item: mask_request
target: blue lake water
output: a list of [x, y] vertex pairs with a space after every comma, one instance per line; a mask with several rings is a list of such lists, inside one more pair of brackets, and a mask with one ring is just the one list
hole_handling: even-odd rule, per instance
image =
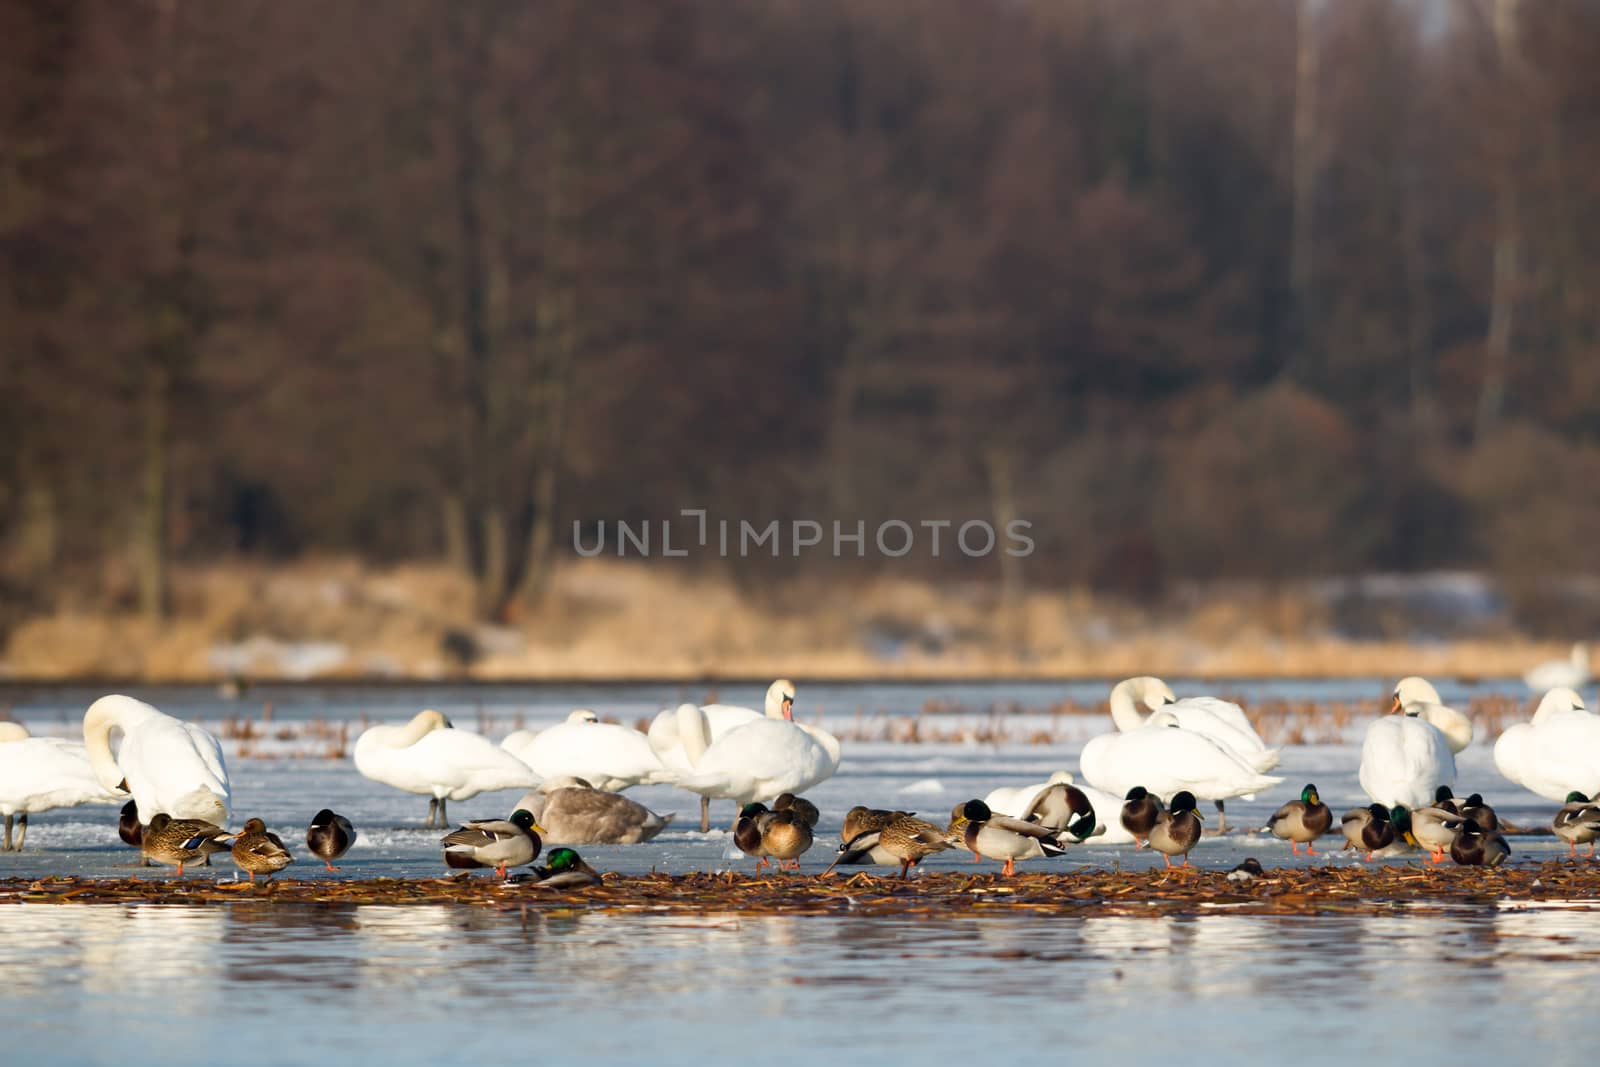
[[1586, 909], [1491, 907], [1373, 917], [965, 918], [934, 922], [879, 918], [585, 915], [531, 918], [463, 906], [254, 907], [244, 904], [211, 907], [22, 905], [0, 908], [0, 1019], [8, 1063], [134, 1065], [187, 1060], [297, 1064], [382, 1061], [392, 1067], [469, 1061], [701, 1064], [745, 1061], [871, 1063], [964, 1059], [974, 1062], [1350, 1062], [1579, 1062], [1584, 1021], [1571, 1013], [1600, 956], [1600, 917]]

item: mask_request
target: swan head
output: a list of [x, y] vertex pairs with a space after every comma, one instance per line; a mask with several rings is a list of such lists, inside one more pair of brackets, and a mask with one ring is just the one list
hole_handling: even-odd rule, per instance
[[1167, 711], [1160, 711], [1151, 715], [1146, 721], [1146, 725], [1152, 727], [1159, 727], [1180, 728], [1180, 723], [1177, 716], [1173, 712]]
[[780, 718], [793, 721], [793, 706], [795, 699], [795, 686], [786, 679], [780, 679], [773, 682], [768, 688], [765, 699], [766, 715], [770, 718]]
[[427, 709], [419, 713], [414, 719], [412, 723], [427, 724], [429, 731], [440, 729], [454, 729], [453, 724], [447, 716], [435, 709]]
[[1125, 701], [1133, 705], [1142, 705], [1152, 711], [1158, 710], [1166, 705], [1176, 702], [1176, 697], [1172, 689], [1162, 679], [1152, 676], [1138, 676], [1123, 680], [1112, 688], [1110, 700], [1113, 706]]
[[1553, 715], [1573, 711], [1588, 711], [1582, 697], [1574, 690], [1566, 687], [1558, 687], [1547, 692], [1541, 700], [1532, 721], [1536, 724]]
[[25, 727], [19, 723], [8, 721], [0, 722], [0, 743], [29, 739], [30, 735]]
[[1397, 683], [1393, 693], [1393, 702], [1390, 709], [1390, 713], [1398, 712], [1410, 705], [1419, 703], [1434, 704], [1442, 704], [1441, 699], [1435, 687], [1425, 679], [1418, 676], [1408, 676]]
[[570, 713], [567, 719], [568, 722], [577, 723], [597, 723], [600, 721], [597, 713], [589, 709], [577, 709]]

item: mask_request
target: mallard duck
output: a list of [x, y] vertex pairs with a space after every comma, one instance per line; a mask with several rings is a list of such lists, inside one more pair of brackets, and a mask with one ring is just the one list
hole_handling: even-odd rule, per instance
[[267, 831], [264, 821], [259, 818], [251, 818], [246, 823], [231, 848], [231, 856], [235, 864], [249, 874], [252, 882], [257, 873], [272, 875], [294, 862], [292, 856], [277, 835]]
[[1453, 841], [1457, 830], [1464, 820], [1459, 813], [1435, 805], [1413, 810], [1407, 813], [1407, 824], [1405, 828], [1417, 844], [1430, 852], [1428, 862], [1441, 863]]
[[[118, 822], [118, 836], [126, 844], [135, 848], [141, 848], [143, 829], [139, 821], [136, 801], [128, 800], [121, 809]], [[151, 866], [150, 859], [141, 852], [140, 866]]]
[[539, 835], [544, 829], [537, 824], [531, 812], [520, 808], [507, 820], [471, 821], [440, 839], [445, 847], [444, 858], [449, 867], [461, 869], [493, 867], [498, 877], [505, 877], [508, 867], [530, 864], [539, 854], [542, 844]]
[[1174, 796], [1169, 810], [1161, 812], [1149, 834], [1149, 845], [1163, 854], [1166, 865], [1171, 868], [1170, 859], [1171, 855], [1181, 855], [1185, 858], [1182, 866], [1189, 866], [1188, 854], [1200, 839], [1202, 832], [1201, 817], [1196, 808], [1196, 801], [1193, 794], [1185, 790]]
[[357, 834], [349, 819], [324, 807], [315, 815], [306, 833], [307, 848], [316, 856], [323, 859], [329, 871], [339, 870], [331, 861], [341, 857], [350, 849], [357, 838]]
[[945, 831], [923, 820], [907, 816], [892, 821], [878, 832], [877, 848], [901, 865], [900, 877], [905, 878], [911, 868], [927, 856], [954, 847], [953, 843]]
[[785, 792], [777, 797], [774, 801], [772, 807], [774, 811], [792, 810], [804, 821], [808, 828], [814, 830], [820, 819], [820, 813], [815, 804], [790, 792]]
[[1103, 828], [1097, 828], [1097, 814], [1086, 792], [1069, 783], [1056, 782], [1037, 792], [1030, 803], [1017, 817], [1022, 821], [1056, 831], [1068, 831], [1076, 843], [1105, 832]]
[[811, 828], [794, 807], [772, 812], [758, 802], [751, 802], [742, 808], [734, 832], [735, 844], [746, 854], [758, 859], [757, 871], [767, 866], [771, 858], [777, 858], [779, 869], [783, 869], [792, 860], [793, 869], [799, 870], [798, 857], [810, 848], [813, 841]]
[[1373, 853], [1394, 843], [1396, 839], [1396, 829], [1389, 812], [1380, 804], [1374, 803], [1365, 808], [1354, 809], [1341, 816], [1341, 831], [1347, 842], [1346, 849], [1365, 850], [1368, 862], [1372, 859]]
[[1460, 865], [1497, 867], [1510, 855], [1510, 848], [1501, 834], [1495, 832], [1486, 831], [1470, 819], [1463, 818], [1459, 824], [1449, 848], [1450, 857]]
[[1456, 796], [1452, 786], [1446, 785], [1439, 785], [1435, 791], [1433, 805], [1443, 810], [1459, 814], [1466, 802], [1466, 798]]
[[1332, 811], [1321, 802], [1315, 784], [1308, 784], [1302, 791], [1300, 799], [1285, 803], [1269, 819], [1268, 828], [1275, 837], [1290, 840], [1292, 853], [1298, 854], [1298, 843], [1307, 843], [1307, 855], [1314, 855], [1314, 840], [1330, 829], [1332, 822]]
[[1471, 793], [1457, 809], [1462, 816], [1472, 821], [1484, 832], [1493, 832], [1499, 829], [1498, 817], [1492, 807], [1486, 804], [1479, 793]]
[[548, 865], [535, 867], [532, 871], [514, 878], [519, 884], [528, 883], [544, 888], [564, 889], [598, 885], [602, 883], [601, 874], [581, 859], [576, 851], [570, 848], [560, 847], [551, 850], [548, 856]]
[[165, 813], [157, 813], [141, 831], [141, 849], [146, 858], [163, 864], [177, 866], [179, 876], [183, 875], [185, 865], [198, 859], [208, 859], [211, 854], [229, 851], [229, 846], [220, 842], [220, 838], [232, 836], [225, 829], [203, 820], [191, 819], [175, 820]]
[[841, 844], [848, 844], [863, 833], [880, 830], [899, 818], [914, 816], [915, 812], [881, 809], [872, 809], [858, 805], [851, 808], [846, 814], [841, 832]]
[[900, 863], [899, 857], [882, 846], [881, 841], [882, 827], [863, 831], [840, 845], [834, 860], [822, 874], [829, 874], [835, 866], [869, 864], [891, 866]]
[[553, 843], [576, 844], [635, 844], [649, 841], [663, 831], [672, 821], [673, 815], [662, 816], [621, 794], [595, 789], [584, 778], [562, 777], [547, 781], [537, 790], [524, 795], [515, 807], [530, 811], [541, 826], [546, 840]]
[[1257, 859], [1250, 856], [1228, 873], [1227, 879], [1230, 883], [1241, 884], [1248, 884], [1258, 878], [1264, 876], [1265, 872], [1262, 866]]
[[1595, 805], [1583, 792], [1573, 791], [1568, 793], [1565, 804], [1556, 814], [1552, 823], [1553, 833], [1569, 843], [1569, 857], [1576, 857], [1576, 844], [1589, 843], [1588, 857], [1593, 857], [1595, 853], [1595, 841], [1600, 835], [1600, 806]]
[[1016, 859], [1063, 855], [1068, 842], [1064, 839], [1072, 832], [1065, 830], [1054, 830], [1007, 816], [995, 815], [983, 800], [974, 799], [957, 806], [947, 831], [950, 836], [959, 838], [973, 854], [975, 861], [981, 858], [1003, 861], [1002, 876], [1014, 875]]
[[1142, 786], [1135, 786], [1127, 792], [1120, 816], [1122, 827], [1135, 838], [1136, 848], [1146, 847], [1151, 832], [1163, 810], [1161, 801]]

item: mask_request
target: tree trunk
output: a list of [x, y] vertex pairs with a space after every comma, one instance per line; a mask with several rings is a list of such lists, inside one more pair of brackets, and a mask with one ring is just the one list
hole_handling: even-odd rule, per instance
[[1318, 172], [1317, 117], [1317, 94], [1320, 60], [1316, 21], [1317, 0], [1298, 0], [1294, 103], [1292, 139], [1292, 181], [1293, 207], [1290, 279], [1293, 305], [1290, 364], [1301, 378], [1313, 377], [1317, 372], [1319, 336], [1315, 301], [1315, 198]]
[[1003, 632], [1010, 651], [1019, 656], [1026, 653], [1028, 646], [1027, 622], [1024, 607], [1023, 559], [1007, 552], [1007, 532], [1017, 516], [1014, 488], [1015, 457], [1010, 450], [1002, 447], [991, 447], [984, 452], [985, 469], [990, 491], [992, 519], [995, 531], [994, 550], [998, 558], [1001, 582], [1000, 606]]
[[[1485, 363], [1476, 416], [1474, 441], [1481, 441], [1492, 432], [1503, 412], [1515, 325], [1515, 307], [1518, 287], [1521, 232], [1519, 207], [1513, 172], [1513, 152], [1503, 145], [1497, 175], [1496, 206], [1496, 232], [1492, 262], [1491, 308], [1485, 347]], [[1499, 93], [1508, 97], [1515, 82], [1517, 61], [1516, 28], [1517, 0], [1494, 0], [1493, 21], [1499, 77]]]
[[170, 409], [170, 372], [158, 356], [147, 365], [144, 385], [142, 458], [142, 495], [140, 508], [138, 581], [140, 612], [148, 621], [158, 622], [166, 616], [166, 554]]

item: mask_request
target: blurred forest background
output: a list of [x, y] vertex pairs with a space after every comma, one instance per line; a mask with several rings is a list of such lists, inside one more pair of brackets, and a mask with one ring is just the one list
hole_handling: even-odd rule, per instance
[[[842, 0], [317, 4], [288, 0], [11, 0], [0, 11], [0, 657], [12, 675], [417, 672], [515, 673], [970, 670], [1388, 669], [1350, 649], [1389, 640], [1398, 666], [1422, 636], [1452, 638], [1475, 670], [1514, 669], [1490, 651], [1517, 640], [1575, 638], [1600, 620], [1600, 4], [1578, 0]], [[962, 558], [575, 560], [572, 522], [669, 519], [688, 506], [735, 519], [1028, 518], [1038, 550], [1020, 563]]]

